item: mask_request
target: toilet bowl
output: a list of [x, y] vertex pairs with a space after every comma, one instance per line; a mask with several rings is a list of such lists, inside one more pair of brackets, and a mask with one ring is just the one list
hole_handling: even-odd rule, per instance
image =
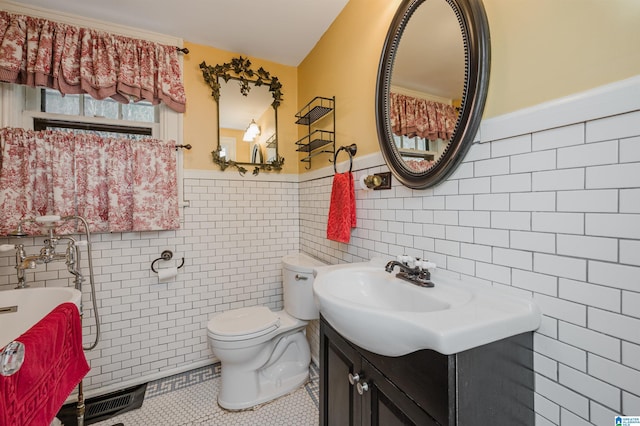
[[309, 377], [310, 351], [304, 332], [308, 320], [320, 318], [313, 297], [312, 287], [314, 278], [313, 271], [315, 267], [325, 264], [305, 254], [297, 253], [282, 258], [284, 310], [272, 311], [264, 306], [256, 306], [234, 309], [212, 316], [207, 325], [208, 342], [213, 353], [221, 361], [221, 384], [218, 396], [218, 405], [229, 410], [240, 410], [249, 409], [291, 392], [307, 382]]

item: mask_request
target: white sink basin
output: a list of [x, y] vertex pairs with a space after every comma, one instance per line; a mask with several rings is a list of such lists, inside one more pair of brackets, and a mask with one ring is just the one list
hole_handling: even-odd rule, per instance
[[49, 287], [47, 288], [34, 288], [16, 289], [0, 291], [0, 327], [0, 349], [13, 340], [17, 338], [29, 329], [59, 305], [66, 302], [71, 302], [80, 308], [81, 292], [71, 287]]
[[456, 353], [538, 328], [541, 318], [540, 310], [532, 300], [513, 297], [487, 287], [468, 285], [458, 280], [442, 277], [438, 272], [432, 273], [433, 288], [420, 287], [395, 277], [396, 269], [392, 274], [384, 271], [385, 260], [375, 259], [368, 262], [318, 267], [313, 287], [315, 299], [322, 315], [336, 330], [349, 340], [368, 351], [387, 356], [400, 356], [422, 349], [431, 349], [446, 355]]

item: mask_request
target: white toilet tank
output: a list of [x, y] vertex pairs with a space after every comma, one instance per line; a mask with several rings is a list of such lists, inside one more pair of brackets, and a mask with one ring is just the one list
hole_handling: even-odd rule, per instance
[[312, 287], [314, 279], [313, 271], [314, 267], [327, 265], [321, 261], [303, 253], [296, 253], [287, 255], [282, 258], [283, 274], [283, 289], [284, 307], [287, 313], [296, 318], [303, 320], [311, 320], [319, 318], [319, 312], [314, 300]]

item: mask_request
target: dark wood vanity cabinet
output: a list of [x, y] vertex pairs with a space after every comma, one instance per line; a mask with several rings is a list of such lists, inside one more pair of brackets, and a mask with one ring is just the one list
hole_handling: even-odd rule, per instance
[[526, 333], [456, 354], [447, 356], [430, 350], [423, 350], [399, 357], [387, 357], [371, 353], [347, 341], [322, 318], [320, 330], [320, 424], [324, 426], [397, 425], [483, 426], [488, 425], [534, 425], [533, 396], [534, 382], [533, 371], [532, 333]]

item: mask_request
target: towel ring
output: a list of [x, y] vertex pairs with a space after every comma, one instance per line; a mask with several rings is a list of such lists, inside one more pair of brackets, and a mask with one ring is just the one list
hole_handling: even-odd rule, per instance
[[334, 157], [333, 166], [334, 164], [334, 172], [337, 173], [337, 169], [336, 167], [337, 161], [337, 157], [340, 151], [345, 150], [349, 155], [349, 162], [350, 160], [349, 168], [349, 172], [353, 171], [352, 170], [353, 162], [353, 158], [355, 155], [357, 151], [357, 146], [356, 144], [352, 144], [348, 146], [342, 146], [335, 152]]
[[[166, 250], [161, 253], [161, 257], [154, 260], [151, 264], [151, 269], [154, 273], [158, 273], [158, 271], [154, 268], [154, 264], [159, 261], [161, 260], [168, 261], [172, 259], [173, 258], [173, 254], [170, 250]], [[176, 268], [178, 269], [182, 268], [184, 265], [184, 256], [181, 261], [181, 264]]]

